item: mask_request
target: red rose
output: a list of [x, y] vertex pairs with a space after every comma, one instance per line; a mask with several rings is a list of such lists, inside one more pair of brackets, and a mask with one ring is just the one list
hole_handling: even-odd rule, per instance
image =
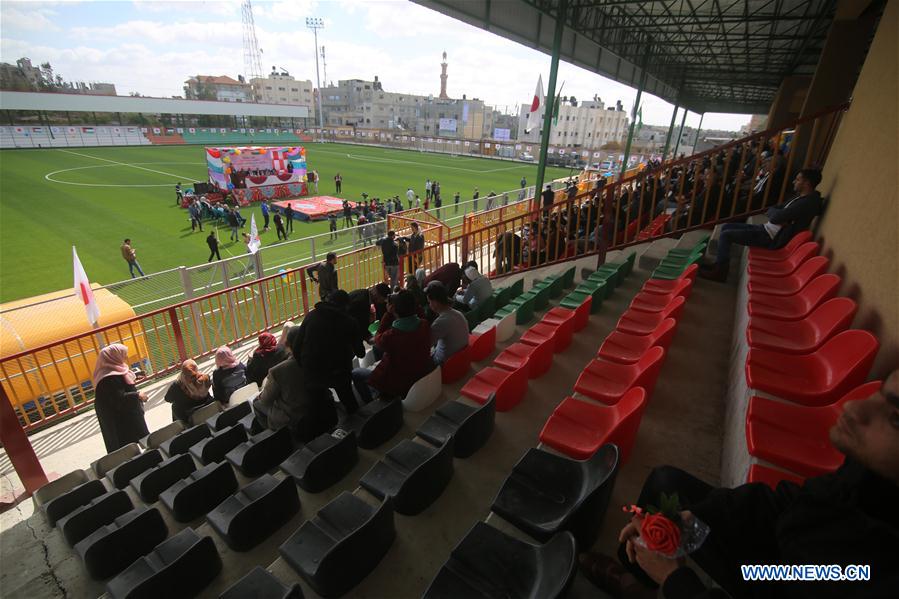
[[674, 522], [668, 518], [660, 514], [649, 514], [644, 517], [641, 526], [640, 535], [648, 549], [656, 551], [666, 555], [671, 555], [677, 550], [680, 544], [681, 531], [679, 526]]

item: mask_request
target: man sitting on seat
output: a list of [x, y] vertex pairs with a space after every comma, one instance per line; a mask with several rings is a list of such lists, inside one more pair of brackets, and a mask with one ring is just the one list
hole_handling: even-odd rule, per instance
[[443, 284], [438, 281], [434, 281], [428, 285], [425, 291], [430, 309], [437, 315], [431, 325], [432, 358], [435, 364], [439, 365], [443, 363], [451, 356], [467, 347], [469, 336], [468, 322], [463, 314], [451, 307], [451, 301]]
[[771, 249], [783, 248], [795, 234], [809, 228], [813, 219], [820, 214], [822, 206], [820, 193], [814, 190], [821, 180], [821, 173], [819, 169], [805, 168], [798, 173], [793, 183], [793, 189], [798, 195], [786, 202], [768, 209], [767, 214], [769, 221], [764, 224], [729, 223], [722, 226], [715, 264], [701, 268], [700, 276], [707, 279], [723, 282], [727, 279], [730, 261], [730, 246], [735, 243], [741, 245]]
[[[847, 456], [843, 465], [834, 473], [807, 479], [803, 485], [782, 481], [775, 490], [762, 483], [748, 483], [732, 489], [714, 487], [677, 468], [666, 466], [653, 469], [638, 498], [638, 506], [659, 505], [661, 494], [678, 494], [683, 518], [697, 517], [711, 529], [703, 545], [690, 556], [731, 597], [788, 597], [840, 598], [845, 597], [895, 597], [899, 584], [899, 386], [899, 369], [888, 377], [881, 390], [866, 399], [847, 402], [840, 417], [828, 435], [834, 447]], [[620, 533], [619, 559], [624, 568], [610, 557], [599, 554], [581, 554], [581, 568], [593, 582], [614, 595], [624, 597], [657, 597], [650, 588], [660, 584], [664, 598], [725, 597], [719, 589], [708, 590], [682, 558], [670, 559], [636, 544], [642, 516], [636, 516]], [[744, 580], [740, 566], [756, 564], [870, 566], [870, 581], [765, 582]]]
[[462, 311], [476, 310], [482, 302], [491, 297], [493, 290], [490, 280], [479, 273], [476, 264], [469, 262], [464, 271], [464, 280], [468, 282], [467, 287], [463, 290], [457, 292], [455, 297], [456, 303], [455, 307]]
[[374, 343], [384, 354], [374, 370], [363, 368], [354, 369], [352, 375], [354, 386], [364, 402], [370, 402], [374, 394], [387, 397], [404, 397], [415, 382], [430, 372], [435, 367], [430, 358], [431, 337], [429, 323], [416, 315], [417, 308], [414, 297], [409, 291], [403, 290], [392, 295], [388, 306], [394, 317], [390, 328], [379, 332], [374, 339]]

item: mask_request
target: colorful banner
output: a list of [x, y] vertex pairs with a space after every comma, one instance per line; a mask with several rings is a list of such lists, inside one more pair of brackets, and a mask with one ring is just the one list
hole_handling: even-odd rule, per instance
[[82, 132], [84, 133], [93, 134], [95, 133], [95, 129], [92, 127], [82, 127]]

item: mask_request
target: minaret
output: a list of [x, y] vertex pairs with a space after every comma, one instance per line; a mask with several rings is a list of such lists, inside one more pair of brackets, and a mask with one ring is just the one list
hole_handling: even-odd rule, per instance
[[447, 61], [446, 63], [447, 55], [445, 50], [442, 55], [443, 61], [441, 64], [442, 72], [440, 76], [441, 82], [441, 89], [439, 99], [449, 99], [447, 92]]

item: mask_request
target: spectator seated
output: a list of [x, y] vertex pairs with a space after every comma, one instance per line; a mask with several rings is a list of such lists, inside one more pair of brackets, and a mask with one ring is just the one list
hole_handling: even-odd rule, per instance
[[749, 278], [748, 285], [749, 292], [783, 296], [794, 295], [800, 292], [811, 281], [820, 275], [825, 273], [829, 264], [828, 258], [821, 256], [815, 256], [805, 262], [789, 275], [781, 276], [756, 275]]
[[267, 538], [295, 515], [300, 510], [300, 499], [292, 478], [276, 479], [273, 475], [265, 474], [226, 499], [206, 515], [206, 519], [209, 524], [226, 542], [234, 551], [248, 551]]
[[606, 407], [568, 397], [557, 407], [545, 424], [539, 436], [541, 442], [575, 459], [589, 459], [599, 448], [607, 443], [612, 443], [619, 447], [622, 464], [627, 463], [647, 401], [646, 391], [640, 387], [632, 387], [615, 406]]
[[126, 487], [133, 478], [154, 467], [164, 460], [162, 454], [159, 449], [153, 449], [138, 455], [125, 462], [107, 473], [106, 477], [116, 489], [122, 489]]
[[746, 336], [750, 347], [794, 354], [807, 354], [815, 351], [825, 342], [835, 335], [848, 329], [857, 311], [857, 304], [849, 298], [835, 297], [821, 304], [806, 318], [795, 321], [788, 321], [759, 317], [752, 318], [746, 330]]
[[449, 436], [441, 446], [435, 448], [430, 445], [412, 440], [403, 440], [393, 448], [362, 477], [359, 484], [381, 500], [391, 496], [397, 513], [411, 516], [416, 515], [433, 503], [443, 492], [453, 475], [453, 437]]
[[234, 465], [241, 473], [250, 478], [254, 478], [274, 468], [290, 455], [293, 449], [291, 436], [288, 427], [283, 427], [277, 431], [265, 430], [252, 436], [245, 442], [240, 444], [226, 454], [226, 459]]
[[647, 335], [635, 335], [616, 330], [611, 332], [606, 338], [597, 353], [597, 358], [621, 364], [635, 364], [653, 346], [659, 346], [667, 351], [676, 331], [677, 321], [672, 318], [666, 318], [651, 332]]
[[207, 465], [174, 484], [160, 495], [160, 501], [172, 512], [177, 522], [188, 522], [200, 516], [204, 515], [237, 490], [238, 483], [233, 470], [228, 462], [220, 462]]
[[243, 599], [247, 598], [258, 599], [303, 599], [303, 594], [299, 584], [288, 586], [260, 566], [256, 567], [220, 595], [220, 599]]
[[538, 449], [530, 449], [515, 466], [494, 501], [491, 509], [499, 515], [539, 541], [545, 542], [561, 530], [569, 530], [576, 538], [580, 547], [591, 547], [595, 539], [610, 499], [618, 469], [619, 451], [614, 445], [604, 445], [586, 461], [576, 461]]
[[211, 436], [211, 432], [204, 422], [201, 424], [191, 427], [163, 442], [160, 447], [165, 454], [171, 457], [182, 454], [187, 453], [191, 447], [205, 438]]
[[357, 585], [377, 566], [392, 544], [395, 537], [392, 501], [389, 497], [378, 506], [373, 506], [346, 491], [319, 510], [317, 515], [304, 523], [279, 549], [283, 558], [320, 596], [328, 597], [343, 595]]
[[772, 295], [751, 290], [749, 295], [748, 312], [753, 318], [758, 316], [780, 320], [797, 320], [806, 318], [817, 306], [837, 295], [841, 280], [837, 275], [829, 274], [824, 274], [818, 276], [796, 294], [786, 296]]
[[73, 546], [102, 526], [111, 523], [119, 516], [128, 512], [134, 508], [131, 500], [125, 491], [115, 490], [96, 497], [88, 503], [77, 508], [67, 515], [57, 521], [57, 526], [62, 532], [64, 538], [69, 545]]
[[[207, 426], [213, 431], [220, 431], [229, 428], [238, 423], [252, 411], [250, 402], [244, 401], [237, 404], [230, 408], [212, 416], [205, 421]], [[231, 399], [234, 404], [234, 394]], [[234, 392], [237, 394], [240, 390]]]
[[129, 484], [139, 495], [144, 502], [148, 504], [156, 502], [160, 494], [180, 480], [190, 475], [197, 468], [189, 455], [181, 454], [163, 461], [153, 468], [132, 479]]
[[309, 493], [318, 493], [335, 484], [351, 471], [358, 461], [358, 451], [355, 431], [341, 431], [344, 435], [333, 434], [323, 434], [306, 444], [285, 460], [280, 467], [283, 472], [293, 478], [297, 485]]
[[746, 364], [746, 379], [749, 387], [807, 406], [824, 406], [832, 403], [854, 388], [863, 383], [872, 365], [879, 346], [877, 339], [867, 331], [849, 330], [838, 334], [829, 340], [816, 351], [807, 355], [795, 355], [754, 348], [749, 349]]
[[615, 405], [631, 387], [643, 387], [646, 391], [647, 395], [651, 396], [664, 360], [665, 350], [658, 346], [653, 346], [634, 364], [622, 364], [596, 359], [592, 360], [585, 368], [575, 383], [574, 391], [610, 406]]
[[100, 480], [92, 480], [81, 484], [47, 502], [41, 506], [46, 519], [50, 526], [55, 526], [57, 522], [80, 507], [88, 504], [95, 499], [105, 494], [107, 489]]
[[84, 563], [85, 568], [91, 577], [98, 580], [110, 578], [123, 570], [140, 557], [150, 552], [165, 539], [168, 533], [166, 525], [158, 509], [140, 506], [116, 517], [111, 523], [100, 527], [75, 545], [75, 550]]
[[365, 449], [373, 449], [381, 445], [395, 435], [403, 425], [403, 410], [401, 401], [378, 399], [363, 406], [355, 413], [346, 419], [342, 427], [347, 430], [355, 431], [359, 447]]
[[492, 434], [495, 422], [496, 404], [495, 396], [491, 396], [481, 407], [476, 408], [457, 401], [449, 402], [441, 407], [420, 426], [416, 433], [420, 437], [435, 446], [443, 446], [450, 437], [454, 437], [454, 457], [463, 459], [470, 456], [483, 446]]
[[423, 595], [423, 599], [438, 599], [456, 597], [487, 599], [498, 597], [528, 597], [551, 598], [562, 597], [576, 574], [577, 560], [577, 544], [572, 534], [565, 532], [555, 535], [544, 545], [534, 545], [514, 538], [483, 522], [478, 522], [452, 552], [448, 561], [440, 570]]
[[247, 440], [247, 433], [243, 426], [239, 423], [214, 433], [211, 437], [207, 437], [190, 447], [190, 454], [200, 461], [204, 465], [222, 461], [228, 452]]
[[222, 563], [211, 536], [200, 537], [192, 528], [186, 528], [158, 545], [149, 555], [140, 558], [108, 583], [106, 588], [109, 599], [123, 599], [127, 597], [168, 597], [179, 596], [188, 597], [198, 595], [221, 571]]

